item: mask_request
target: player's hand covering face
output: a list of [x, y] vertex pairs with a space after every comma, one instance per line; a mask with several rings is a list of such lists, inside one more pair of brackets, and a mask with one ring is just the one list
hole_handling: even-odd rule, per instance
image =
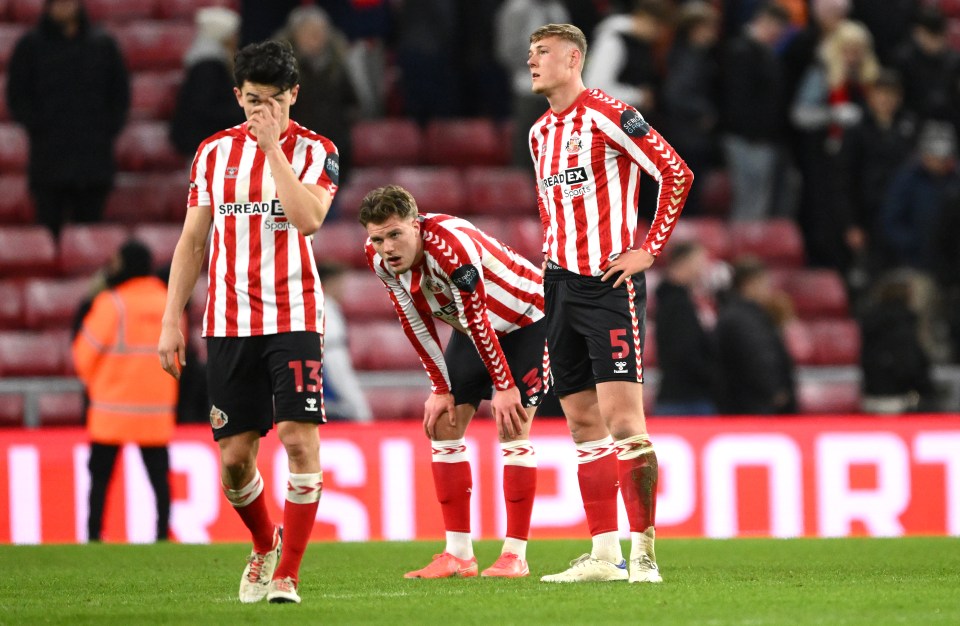
[[245, 82], [240, 89], [234, 89], [238, 103], [244, 110], [248, 123], [248, 128], [262, 146], [266, 144], [271, 145], [279, 141], [280, 134], [287, 128], [290, 118], [289, 114], [291, 105], [295, 103], [299, 89], [299, 85], [281, 92], [276, 86]]
[[391, 270], [398, 274], [405, 273], [421, 261], [423, 255], [419, 221], [414, 217], [403, 219], [394, 215], [381, 224], [368, 223], [366, 227], [368, 235], [375, 250]]

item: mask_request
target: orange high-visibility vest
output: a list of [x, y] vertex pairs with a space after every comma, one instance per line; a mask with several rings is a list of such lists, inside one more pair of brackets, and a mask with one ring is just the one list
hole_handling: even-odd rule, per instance
[[128, 280], [117, 287], [100, 293], [95, 299], [72, 346], [75, 368], [79, 377], [86, 386], [90, 402], [88, 413], [88, 431], [93, 442], [114, 445], [130, 442], [150, 446], [167, 445], [174, 431], [178, 383], [160, 367], [157, 348], [166, 296], [166, 286], [159, 278], [141, 277]]

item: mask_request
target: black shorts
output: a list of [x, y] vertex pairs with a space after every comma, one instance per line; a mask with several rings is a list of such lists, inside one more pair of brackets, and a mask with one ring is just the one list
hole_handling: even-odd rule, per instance
[[315, 332], [289, 332], [272, 335], [245, 337], [207, 337], [208, 357], [207, 372], [208, 390], [211, 403], [210, 419], [214, 440], [249, 431], [259, 431], [262, 437], [271, 429], [275, 421], [296, 421], [322, 423], [326, 421], [323, 404], [322, 373], [323, 336]]
[[[521, 396], [523, 407], [536, 406], [542, 401], [547, 384], [544, 367], [546, 332], [545, 319], [536, 322], [499, 337], [500, 345]], [[483, 399], [491, 399], [494, 388], [492, 380], [486, 367], [471, 339], [461, 332], [453, 332], [444, 353], [444, 357], [451, 382], [451, 391], [456, 405], [471, 404], [475, 410]]]
[[646, 282], [644, 274], [634, 275], [618, 288], [613, 289], [614, 277], [603, 283], [600, 277], [583, 276], [549, 264], [544, 277], [547, 338], [554, 391], [560, 397], [595, 386], [599, 382], [619, 380], [643, 383], [642, 358], [645, 328]]

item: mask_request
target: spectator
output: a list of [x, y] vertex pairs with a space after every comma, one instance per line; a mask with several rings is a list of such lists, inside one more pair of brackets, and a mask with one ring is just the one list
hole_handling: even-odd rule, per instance
[[514, 127], [513, 140], [513, 163], [517, 166], [528, 166], [530, 159], [530, 148], [525, 131], [543, 114], [544, 102], [542, 95], [532, 93], [530, 89], [530, 71], [526, 63], [528, 51], [528, 34], [544, 24], [569, 22], [568, 13], [559, 0], [507, 0], [497, 12], [495, 23], [496, 27], [495, 44], [497, 59], [504, 69], [510, 73]]
[[661, 0], [635, 0], [629, 13], [611, 15], [597, 25], [595, 41], [584, 72], [584, 82], [594, 88], [601, 89], [607, 94], [637, 108], [647, 118], [655, 111], [661, 79], [655, 56], [655, 47], [664, 31], [668, 14], [668, 6]]
[[721, 308], [716, 329], [722, 377], [721, 412], [727, 414], [760, 415], [795, 413], [796, 401], [793, 360], [787, 349], [771, 310], [780, 306], [766, 267], [756, 258], [742, 258], [735, 263], [732, 284], [732, 291]]
[[960, 361], [960, 245], [956, 245], [960, 238], [960, 195], [951, 195], [945, 204], [937, 222], [933, 244], [934, 264], [934, 273], [939, 291], [942, 293], [945, 313], [950, 335], [950, 345], [954, 362]]
[[909, 38], [911, 23], [915, 16], [918, 4], [917, 0], [887, 0], [880, 2], [873, 0], [852, 0], [853, 7], [851, 17], [865, 24], [872, 34], [874, 38], [876, 50], [881, 63], [888, 66], [892, 63], [895, 50]]
[[874, 53], [870, 34], [862, 24], [845, 19], [824, 38], [818, 50], [817, 59], [808, 69], [802, 80], [792, 107], [792, 120], [798, 132], [802, 180], [800, 224], [804, 237], [808, 259], [812, 264], [842, 269], [847, 265], [843, 241], [843, 224], [839, 222], [835, 205], [838, 182], [836, 174], [837, 157], [844, 131], [862, 120], [867, 92], [879, 74], [879, 64]]
[[815, 61], [818, 50], [827, 36], [833, 32], [848, 16], [851, 10], [851, 0], [811, 0], [811, 18], [805, 27], [784, 42], [782, 53], [786, 90], [786, 102], [792, 102], [803, 75]]
[[657, 288], [656, 329], [656, 343], [661, 376], [656, 407], [657, 415], [711, 415], [716, 413], [715, 394], [720, 375], [714, 339], [701, 322], [692, 292], [702, 280], [708, 261], [707, 253], [700, 244], [691, 241], [675, 243], [667, 254], [665, 276]]
[[457, 54], [453, 53], [457, 45], [456, 30], [458, 14], [457, 4], [444, 0], [405, 0], [399, 5], [396, 53], [401, 74], [400, 79], [405, 114], [422, 123], [437, 117], [451, 117], [457, 115], [460, 108], [460, 101], [457, 79]]
[[156, 540], [167, 540], [170, 509], [169, 461], [167, 446], [173, 433], [177, 398], [177, 382], [163, 373], [157, 366], [154, 344], [160, 331], [166, 287], [160, 279], [151, 275], [151, 253], [142, 243], [130, 241], [123, 246], [114, 258], [106, 278], [107, 289], [95, 297], [72, 346], [74, 362], [78, 376], [84, 384], [88, 395], [87, 426], [91, 441], [89, 464], [91, 483], [89, 498], [88, 536], [89, 541], [100, 541], [105, 500], [118, 452], [124, 443], [138, 444], [155, 495], [157, 513]]
[[[715, 59], [714, 50], [719, 34], [719, 13], [707, 2], [696, 0], [684, 5], [681, 10], [673, 46], [668, 57], [666, 77], [663, 88], [663, 119], [666, 130], [678, 152], [683, 154], [688, 165], [698, 176], [702, 176], [715, 165], [718, 149], [717, 125], [719, 120], [719, 65]], [[683, 210], [690, 216], [703, 212], [700, 204], [701, 185], [694, 185]]]
[[933, 7], [927, 7], [918, 12], [909, 40], [898, 49], [895, 55], [894, 65], [904, 79], [904, 106], [918, 115], [922, 120], [933, 119], [947, 119], [954, 120], [956, 115], [954, 93], [958, 88], [956, 84], [960, 77], [960, 53], [950, 48], [947, 36], [947, 21], [939, 10]]
[[180, 154], [188, 158], [192, 157], [203, 140], [217, 131], [237, 125], [244, 121], [243, 111], [232, 94], [233, 59], [237, 49], [240, 24], [240, 16], [232, 10], [221, 7], [206, 7], [198, 10], [195, 19], [197, 34], [184, 59], [186, 77], [179, 91], [170, 129], [171, 142]]
[[748, 25], [746, 32], [727, 46], [723, 63], [724, 80], [721, 112], [724, 131], [723, 145], [732, 185], [731, 217], [738, 220], [759, 219], [769, 216], [773, 211], [775, 185], [782, 155], [782, 113], [784, 105], [784, 86], [782, 82], [782, 69], [773, 48], [781, 39], [789, 24], [789, 14], [777, 4], [765, 4], [760, 7]]
[[331, 139], [338, 148], [340, 154], [341, 186], [347, 179], [352, 157], [351, 128], [359, 114], [359, 99], [347, 65], [348, 46], [342, 34], [333, 27], [324, 11], [316, 6], [301, 6], [291, 12], [288, 19], [285, 35], [292, 44], [299, 64], [301, 88], [296, 103], [291, 108], [291, 114], [300, 124]]
[[7, 97], [10, 111], [14, 119], [25, 127], [30, 143], [29, 184], [36, 206], [37, 220], [57, 236], [64, 221], [96, 222], [101, 219], [107, 197], [112, 188], [115, 171], [113, 144], [125, 123], [130, 103], [128, 75], [115, 39], [91, 24], [80, 0], [46, 0], [38, 24], [17, 42], [8, 66]]
[[318, 274], [324, 289], [325, 303], [324, 362], [322, 368], [322, 376], [324, 383], [324, 401], [326, 414], [329, 419], [337, 421], [371, 422], [373, 416], [351, 361], [348, 345], [348, 326], [339, 304], [345, 295], [343, 281], [345, 267], [335, 263], [318, 263]]
[[871, 413], [896, 414], [914, 411], [932, 399], [934, 389], [931, 377], [930, 359], [920, 342], [918, 317], [913, 308], [912, 280], [908, 274], [896, 272], [883, 278], [877, 286], [873, 301], [861, 319], [861, 365], [863, 372], [863, 411]]

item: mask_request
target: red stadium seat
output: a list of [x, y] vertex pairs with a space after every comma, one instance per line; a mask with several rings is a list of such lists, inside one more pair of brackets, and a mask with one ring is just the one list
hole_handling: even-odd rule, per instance
[[500, 130], [494, 122], [488, 119], [456, 119], [454, 120], [435, 120], [429, 123], [425, 132], [425, 150], [426, 162], [433, 165], [456, 166], [495, 165], [506, 165], [509, 160], [511, 144], [505, 142], [501, 139]]
[[960, 0], [940, 0], [936, 3], [943, 14], [949, 18], [960, 18]]
[[792, 319], [786, 323], [783, 333], [784, 340], [788, 351], [797, 365], [810, 365], [816, 362], [816, 350], [813, 337], [808, 324], [798, 319]]
[[352, 220], [341, 220], [323, 224], [319, 230], [314, 236], [312, 244], [317, 262], [330, 261], [338, 262], [354, 268], [368, 268], [363, 248], [367, 237], [362, 225]]
[[132, 224], [144, 222], [166, 221], [169, 216], [164, 179], [158, 175], [122, 173], [116, 179], [114, 188], [107, 200], [104, 216], [105, 221]]
[[53, 237], [49, 230], [41, 226], [0, 226], [0, 277], [8, 276], [19, 277], [44, 276], [53, 274], [56, 269], [57, 251]]
[[82, 392], [76, 391], [69, 392], [45, 393], [39, 396], [39, 414], [41, 426], [78, 426], [84, 424], [84, 396]]
[[96, 22], [108, 21], [113, 22], [122, 22], [137, 19], [147, 19], [153, 17], [156, 7], [156, 0], [85, 0], [84, 4], [91, 19]]
[[411, 167], [407, 168], [397, 168], [394, 172], [394, 182], [408, 190], [415, 198], [421, 213], [446, 213], [454, 215], [458, 215], [462, 209], [464, 198], [462, 181], [459, 173], [456, 169], [447, 167]]
[[142, 121], [129, 123], [118, 138], [116, 145], [117, 164], [121, 170], [140, 172], [145, 171], [166, 171], [185, 167], [187, 161], [178, 154], [169, 142], [168, 133], [168, 126], [165, 122], [149, 121]]
[[73, 279], [33, 279], [24, 284], [24, 319], [26, 328], [36, 330], [69, 328], [80, 304], [90, 293], [91, 284], [89, 278], [75, 278]]
[[530, 172], [516, 168], [487, 168], [477, 167], [468, 169], [464, 174], [465, 192], [466, 199], [463, 205], [462, 213], [467, 214], [511, 216], [528, 214], [538, 216], [536, 184]]
[[43, 6], [45, 0], [9, 0], [8, 14], [11, 20], [17, 22], [31, 26], [37, 22], [42, 12]]
[[22, 286], [18, 281], [8, 280], [2, 280], [0, 283], [0, 329], [20, 329], [23, 325], [23, 291]]
[[[4, 95], [0, 99], [0, 123], [12, 120], [8, 109], [6, 93], [7, 75], [4, 73], [0, 73], [0, 94]], [[0, 52], [0, 70], [1, 72], [4, 64], [2, 57], [5, 52]], [[5, 45], [0, 39], [0, 48]]]
[[26, 177], [22, 175], [1, 175], [0, 180], [0, 223], [5, 224], [32, 223], [34, 219], [34, 209]]
[[820, 320], [809, 323], [810, 331], [814, 348], [814, 363], [821, 365], [854, 365], [859, 363], [861, 338], [858, 323], [850, 318], [839, 320]]
[[139, 224], [132, 229], [131, 237], [142, 242], [150, 249], [153, 259], [153, 266], [155, 270], [169, 266], [172, 260], [175, 248], [182, 232], [182, 224]]
[[[4, 70], [7, 66], [11, 57], [16, 44], [27, 30], [27, 26], [23, 24], [16, 24], [0, 23], [0, 70]], [[4, 89], [4, 107], [6, 104], [6, 92]]]
[[538, 218], [530, 217], [501, 218], [484, 215], [476, 215], [468, 218], [477, 228], [512, 248], [516, 252], [538, 267], [542, 262], [542, 227]]
[[20, 172], [26, 170], [29, 152], [28, 138], [24, 130], [18, 125], [11, 123], [0, 123], [0, 172], [7, 174], [14, 172]]
[[422, 147], [421, 130], [414, 121], [405, 119], [360, 120], [352, 129], [353, 155], [353, 165], [357, 167], [409, 165], [419, 164]]
[[422, 366], [416, 351], [407, 338], [399, 321], [388, 321], [384, 320], [352, 325], [348, 336], [349, 348], [353, 365], [360, 370], [422, 370]]
[[732, 258], [748, 255], [757, 256], [771, 266], [798, 267], [802, 265], [804, 260], [803, 243], [799, 229], [794, 221], [782, 218], [761, 221], [744, 221], [730, 223], [730, 237]]
[[424, 413], [424, 403], [431, 393], [427, 378], [424, 376], [424, 387], [391, 387], [371, 389], [366, 389], [366, 396], [375, 421], [398, 420], [422, 420]]
[[118, 249], [130, 237], [127, 228], [118, 224], [68, 224], [61, 230], [58, 263], [61, 273], [70, 276], [88, 275], [106, 266]]
[[356, 169], [352, 171], [346, 185], [339, 189], [335, 197], [333, 210], [337, 216], [348, 221], [355, 221], [362, 199], [373, 189], [389, 184], [393, 182], [393, 169], [377, 167]]
[[184, 169], [163, 173], [151, 174], [157, 185], [157, 193], [161, 196], [165, 209], [166, 219], [177, 224], [182, 224], [186, 215], [190, 180], [188, 171]]
[[0, 377], [29, 376], [57, 376], [65, 373], [64, 351], [60, 339], [53, 333], [22, 331], [0, 331]]
[[[730, 258], [730, 245], [728, 227], [723, 221], [717, 218], [705, 217], [682, 217], [678, 222], [670, 240], [671, 243], [691, 240], [700, 243], [714, 259], [726, 260]], [[668, 256], [670, 251], [670, 243], [666, 248]]]
[[847, 414], [860, 412], [860, 393], [859, 384], [854, 381], [830, 381], [808, 380], [800, 383], [798, 391], [798, 408], [801, 413], [814, 414]]
[[240, 4], [239, 0], [158, 0], [157, 5], [158, 17], [168, 19], [192, 19], [197, 9], [208, 6], [223, 6], [240, 12]]
[[131, 83], [131, 119], [138, 120], [167, 120], [172, 116], [176, 103], [177, 92], [183, 80], [183, 72], [179, 70], [158, 72], [134, 72]]
[[147, 70], [169, 70], [181, 68], [184, 55], [194, 39], [194, 25], [188, 21], [172, 21], [138, 20], [112, 28], [120, 45], [127, 67], [134, 71]]
[[374, 319], [387, 320], [396, 320], [397, 316], [387, 289], [377, 276], [372, 271], [359, 269], [344, 273], [341, 279], [342, 285], [343, 298], [340, 304], [345, 317], [353, 325], [354, 321]]
[[842, 279], [836, 271], [824, 269], [820, 270], [802, 270], [790, 272], [785, 278], [783, 286], [786, 291], [791, 297], [798, 316], [806, 319], [824, 317], [846, 317], [848, 313], [848, 302], [847, 293]]
[[702, 187], [701, 200], [704, 210], [708, 215], [720, 218], [725, 218], [729, 215], [732, 196], [732, 188], [727, 171], [715, 169], [702, 176], [696, 172], [697, 179], [694, 184]]
[[24, 398], [22, 394], [14, 393], [12, 394], [0, 394], [0, 427], [22, 427], [24, 414]]

